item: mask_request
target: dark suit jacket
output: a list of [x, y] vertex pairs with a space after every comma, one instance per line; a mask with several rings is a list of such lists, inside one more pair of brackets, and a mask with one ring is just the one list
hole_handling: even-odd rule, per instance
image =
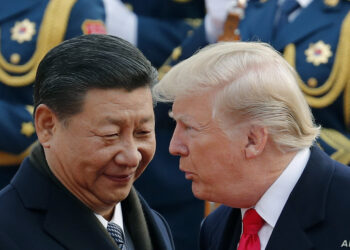
[[[350, 238], [350, 197], [348, 193], [350, 189], [350, 168], [343, 165], [331, 159], [322, 151], [315, 147], [311, 149], [311, 155], [306, 167], [288, 199], [277, 222], [267, 245], [266, 250], [304, 250], [309, 249], [326, 250], [337, 249], [344, 245], [348, 246]], [[205, 219], [202, 225], [200, 240], [201, 249], [220, 250], [236, 249], [241, 233], [241, 214], [240, 209], [232, 208], [225, 206], [221, 206]]]
[[[5, 187], [0, 193], [0, 249], [8, 250], [17, 249], [53, 250], [64, 249], [99, 250], [118, 249], [113, 241], [91, 210], [84, 205], [70, 193], [60, 187], [36, 168], [32, 164], [27, 157], [9, 186]], [[130, 204], [130, 196], [134, 196], [133, 199], [139, 199], [154, 249], [174, 249], [169, 227], [161, 216], [154, 211], [150, 209], [143, 199], [132, 189], [131, 193], [123, 203]], [[133, 213], [134, 208], [130, 208], [127, 213]], [[142, 245], [138, 241], [134, 247]], [[131, 225], [137, 229], [138, 224]]]

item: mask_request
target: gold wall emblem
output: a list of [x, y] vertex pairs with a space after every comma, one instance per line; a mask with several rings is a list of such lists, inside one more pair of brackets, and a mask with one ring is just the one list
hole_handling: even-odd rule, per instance
[[316, 66], [318, 66], [323, 63], [324, 64], [325, 64], [329, 61], [328, 60], [333, 54], [331, 50], [331, 46], [328, 44], [326, 44], [321, 40], [316, 43], [310, 43], [309, 47], [306, 51], [305, 49], [305, 55], [307, 56], [306, 61], [310, 63], [312, 63]]
[[17, 41], [18, 43], [22, 43], [25, 41], [31, 41], [33, 36], [36, 34], [35, 23], [30, 21], [29, 19], [25, 19], [22, 21], [17, 21], [14, 26], [14, 27], [11, 28], [11, 39]]

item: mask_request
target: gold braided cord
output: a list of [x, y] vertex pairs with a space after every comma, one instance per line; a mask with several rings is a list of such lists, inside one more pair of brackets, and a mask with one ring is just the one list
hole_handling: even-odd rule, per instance
[[[60, 43], [64, 38], [71, 10], [76, 2], [78, 0], [51, 0], [46, 8], [38, 36], [35, 53], [27, 63], [22, 65], [15, 65], [8, 63], [0, 53], [0, 81], [5, 84], [14, 87], [26, 86], [34, 82], [37, 68], [41, 60], [49, 50]], [[21, 76], [13, 76], [4, 71], [6, 70], [12, 73], [26, 73]]]
[[346, 128], [350, 131], [350, 79], [349, 77], [347, 84], [345, 88], [344, 99], [344, 110], [345, 118], [344, 116]]
[[350, 163], [350, 140], [346, 137], [340, 133], [335, 130], [331, 129], [327, 129], [323, 128], [320, 134], [320, 138], [325, 141], [328, 145], [336, 149], [336, 152], [331, 155], [332, 158], [346, 165]]
[[[327, 106], [333, 103], [337, 99], [344, 89], [349, 80], [350, 76], [350, 43], [349, 39], [350, 35], [350, 12], [349, 12], [343, 22], [340, 34], [335, 60], [330, 76], [324, 84], [318, 88], [310, 88], [303, 82], [299, 75], [299, 85], [304, 93], [307, 100], [310, 106], [316, 108], [322, 108]], [[285, 59], [295, 68], [295, 47], [292, 43], [285, 47], [284, 55]], [[321, 97], [314, 97], [314, 96], [324, 95]]]
[[19, 154], [13, 154], [5, 152], [1, 152], [0, 150], [0, 167], [3, 166], [9, 166], [18, 165], [22, 162], [24, 158], [28, 156], [31, 151], [32, 148], [36, 142], [35, 142], [31, 145], [21, 153]]

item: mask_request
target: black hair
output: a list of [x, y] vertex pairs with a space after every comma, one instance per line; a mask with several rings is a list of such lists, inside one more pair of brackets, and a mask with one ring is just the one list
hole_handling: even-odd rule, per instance
[[62, 120], [80, 112], [82, 108], [85, 96], [88, 90], [95, 89], [107, 89], [112, 88], [123, 89], [130, 91], [142, 87], [147, 87], [151, 88], [156, 82], [157, 78], [157, 71], [153, 68], [151, 64], [138, 49], [128, 42], [120, 38], [109, 35], [83, 35], [65, 41], [49, 51], [40, 63], [37, 72], [34, 87], [34, 111], [39, 104], [45, 104], [56, 113], [59, 119]]

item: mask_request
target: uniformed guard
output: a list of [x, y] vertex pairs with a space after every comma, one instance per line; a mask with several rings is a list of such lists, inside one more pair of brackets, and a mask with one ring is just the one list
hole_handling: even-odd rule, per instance
[[101, 33], [106, 33], [104, 22], [104, 10], [103, 3], [99, 0], [33, 0], [29, 1], [21, 0], [0, 0], [0, 107], [1, 120], [0, 125], [0, 188], [8, 184], [22, 160], [29, 152], [36, 139], [35, 130], [32, 117], [33, 110], [32, 89], [37, 67], [42, 57], [53, 47], [62, 41], [82, 34]]
[[319, 146], [336, 160], [344, 164], [350, 165], [350, 73], [349, 69], [350, 65], [350, 0], [322, 0], [296, 1], [296, 7], [288, 15], [286, 23], [280, 28], [281, 20], [278, 20], [278, 15], [282, 16], [284, 3], [277, 0], [257, 1], [250, 2], [245, 12], [246, 18], [242, 20], [240, 27], [242, 40], [258, 39], [265, 42], [269, 42], [273, 47], [282, 53], [287, 60], [298, 72], [300, 79], [299, 84], [313, 112], [316, 122], [322, 126], [320, 137], [318, 141]]
[[[349, 69], [350, 65], [350, 0], [308, 0], [304, 1], [294, 0], [294, 5], [289, 11], [283, 24], [281, 23], [284, 12], [283, 2], [293, 2], [288, 0], [250, 0], [245, 10], [245, 16], [240, 23], [239, 27], [241, 39], [245, 41], [252, 41], [256, 40], [269, 43], [276, 49], [281, 52], [289, 63], [296, 68], [300, 78], [299, 85], [305, 95], [315, 117], [316, 123], [322, 126], [321, 134], [317, 142], [321, 148], [333, 158], [344, 164], [350, 165], [350, 73]], [[205, 37], [205, 29], [201, 27], [192, 34], [197, 33], [196, 37], [190, 37], [181, 48], [181, 54], [174, 50], [173, 55], [160, 70], [160, 74], [166, 73], [173, 65], [190, 56], [199, 48], [205, 46], [208, 42]]]
[[194, 29], [201, 25], [205, 12], [204, 0], [104, 0], [106, 11], [106, 24], [108, 33], [123, 38], [139, 48], [143, 53], [152, 63], [157, 68], [161, 66], [168, 57], [173, 49], [179, 45], [192, 33]]

